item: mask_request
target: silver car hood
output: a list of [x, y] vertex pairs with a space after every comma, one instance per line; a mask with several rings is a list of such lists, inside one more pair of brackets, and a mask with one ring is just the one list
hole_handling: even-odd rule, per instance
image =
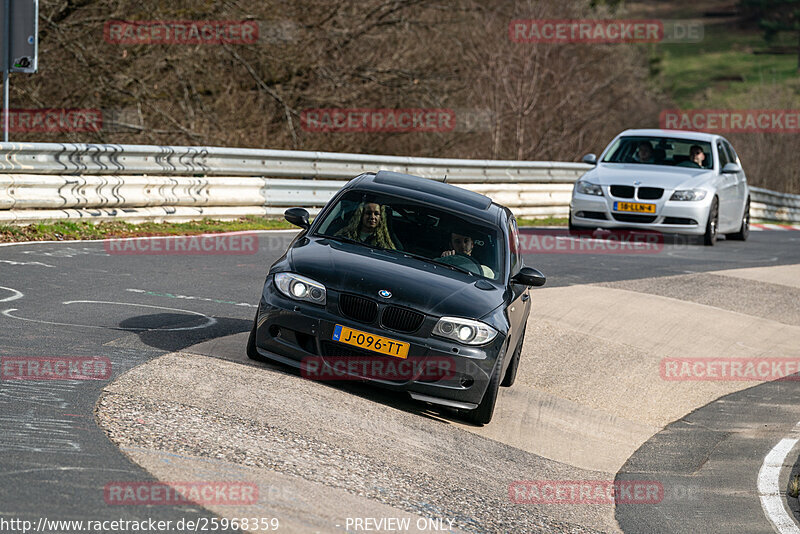
[[696, 169], [685, 167], [678, 167], [651, 165], [615, 163], [601, 163], [594, 169], [587, 172], [581, 179], [599, 185], [634, 185], [635, 180], [642, 183], [636, 185], [650, 187], [659, 187], [669, 190], [691, 187], [698, 187], [706, 184], [709, 178], [713, 176], [713, 171], [708, 169]]

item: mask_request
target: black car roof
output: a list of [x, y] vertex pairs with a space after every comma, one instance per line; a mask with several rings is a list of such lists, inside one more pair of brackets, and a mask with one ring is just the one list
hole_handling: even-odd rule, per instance
[[367, 173], [351, 183], [354, 188], [370, 190], [376, 192], [384, 192], [446, 207], [492, 222], [497, 221], [499, 206], [493, 203], [489, 197], [446, 183], [411, 175], [388, 171], [380, 171], [376, 173]]

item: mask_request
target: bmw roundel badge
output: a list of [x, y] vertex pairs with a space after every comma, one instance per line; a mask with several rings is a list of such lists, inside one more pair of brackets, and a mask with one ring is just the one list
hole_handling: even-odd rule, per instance
[[391, 298], [392, 294], [390, 291], [383, 289], [382, 289], [378, 291], [379, 296], [385, 298]]

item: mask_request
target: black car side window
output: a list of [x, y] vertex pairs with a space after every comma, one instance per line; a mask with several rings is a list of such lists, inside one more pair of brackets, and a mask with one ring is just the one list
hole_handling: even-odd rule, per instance
[[519, 237], [517, 225], [515, 218], [512, 215], [509, 219], [508, 231], [510, 262], [510, 272], [512, 276], [521, 268], [521, 261], [519, 248]]

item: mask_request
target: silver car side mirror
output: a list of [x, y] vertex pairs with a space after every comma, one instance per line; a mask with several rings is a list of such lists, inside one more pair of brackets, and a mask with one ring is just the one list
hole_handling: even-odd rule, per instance
[[729, 162], [722, 168], [721, 172], [724, 174], [731, 174], [740, 172], [743, 170], [739, 164], [733, 162]]
[[592, 165], [596, 165], [597, 163], [597, 157], [594, 153], [590, 153], [585, 155], [582, 159], [583, 162]]

